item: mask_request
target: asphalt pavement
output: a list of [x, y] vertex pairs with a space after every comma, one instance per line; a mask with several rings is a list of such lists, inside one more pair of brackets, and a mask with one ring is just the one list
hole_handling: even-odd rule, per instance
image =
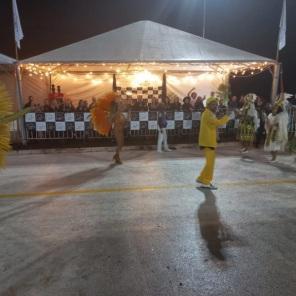
[[112, 165], [112, 148], [89, 151], [85, 150], [58, 150], [47, 153], [12, 153], [8, 158], [7, 167], [0, 172], [0, 295], [48, 295], [157, 296], [168, 295], [217, 296], [221, 295], [296, 296], [296, 169], [295, 156], [281, 155], [276, 163], [270, 163], [266, 154], [260, 150], [254, 150], [242, 158], [235, 144], [226, 144], [219, 148], [216, 164], [215, 180], [218, 190], [214, 191], [196, 189], [195, 179], [204, 163], [200, 150], [193, 146], [177, 146], [175, 151], [160, 154], [153, 150], [126, 149], [122, 155], [123, 165]]

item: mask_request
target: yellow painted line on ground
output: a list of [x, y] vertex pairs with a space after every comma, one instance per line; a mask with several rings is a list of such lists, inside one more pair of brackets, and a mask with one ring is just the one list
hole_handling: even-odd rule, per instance
[[[28, 192], [10, 193], [6, 193], [0, 194], [0, 198], [10, 198], [27, 197], [50, 196], [80, 195], [87, 195], [97, 193], [127, 192], [134, 192], [157, 191], [162, 190], [185, 189], [194, 189], [196, 186], [196, 184], [183, 184], [179, 185], [174, 185], [152, 186], [126, 187], [103, 188], [99, 188], [79, 190], [52, 191], [42, 192]], [[240, 186], [268, 186], [284, 184], [296, 184], [296, 179], [272, 179], [268, 180], [250, 180], [244, 181], [224, 182], [217, 184], [220, 186], [225, 187]]]

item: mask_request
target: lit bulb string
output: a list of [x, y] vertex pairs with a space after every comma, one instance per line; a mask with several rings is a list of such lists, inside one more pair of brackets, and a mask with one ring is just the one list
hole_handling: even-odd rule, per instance
[[[65, 67], [59, 63], [57, 64], [44, 65], [40, 66], [37, 64], [21, 65], [21, 67], [28, 71], [30, 76], [34, 75], [41, 75], [40, 79], [44, 78], [45, 75], [47, 77], [62, 74], [66, 75], [71, 72], [77, 75], [81, 75], [77, 73], [82, 73], [86, 75], [90, 75], [99, 73], [102, 74], [131, 75], [140, 71], [144, 71], [152, 73], [143, 68], [144, 64], [136, 65], [138, 64], [128, 64], [126, 70], [119, 69], [118, 65], [113, 67], [113, 65], [99, 64], [99, 65], [104, 67], [109, 68], [109, 71], [93, 71], [95, 72], [87, 71], [69, 71], [69, 66]], [[203, 64], [203, 66], [207, 67], [213, 71], [213, 74], [229, 74], [233, 75], [233, 78], [240, 77], [249, 77], [257, 75], [273, 67], [266, 62], [264, 64], [254, 63], [248, 64], [230, 64], [230, 67], [226, 64]], [[165, 69], [161, 66], [159, 71], [165, 73], [174, 72], [178, 72], [182, 73], [187, 72], [188, 75], [192, 75], [190, 74], [197, 71], [180, 71], [180, 64], [169, 64], [177, 67], [176, 71], [172, 70]], [[249, 72], [253, 70], [256, 73], [245, 75], [238, 72]], [[80, 66], [87, 69], [89, 65], [83, 64], [85, 65], [75, 64], [76, 67]], [[188, 64], [194, 66], [201, 66], [198, 64]], [[198, 70], [197, 72], [211, 72], [209, 71], [202, 71]], [[134, 65], [135, 69], [130, 70]], [[156, 63], [148, 63], [154, 65]], [[255, 71], [260, 69], [260, 72]], [[230, 68], [237, 67], [234, 69]]]
[[[233, 78], [246, 78], [258, 76], [259, 74], [263, 74], [261, 73], [268, 71], [266, 70], [271, 70], [271, 67], [273, 66], [267, 66], [269, 67], [265, 67], [264, 69], [244, 70], [242, 71], [248, 72], [253, 71], [249, 74], [241, 74], [233, 72], [233, 70], [230, 74], [232, 79]], [[238, 72], [240, 72], [239, 70]]]

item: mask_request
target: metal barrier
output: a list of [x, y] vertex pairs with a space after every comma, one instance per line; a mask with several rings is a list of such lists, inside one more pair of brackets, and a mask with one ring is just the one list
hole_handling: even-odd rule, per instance
[[[114, 137], [112, 132], [107, 137], [99, 135], [92, 127], [90, 120], [90, 113], [80, 113], [82, 112], [70, 113], [57, 112], [55, 113], [29, 113], [25, 115], [24, 119], [27, 141], [42, 142], [49, 140], [77, 140], [85, 145], [90, 141], [94, 141], [99, 144], [114, 141]], [[155, 143], [157, 136], [157, 125], [158, 111], [145, 112], [137, 111], [131, 111], [124, 113], [127, 119], [125, 129], [125, 137], [128, 143], [136, 143], [151, 142]], [[166, 116], [168, 124], [167, 131], [170, 143], [177, 142], [196, 142], [199, 130], [201, 112], [181, 112], [167, 111]], [[290, 104], [286, 107], [289, 115], [289, 123], [288, 127], [289, 135], [289, 146], [290, 150], [296, 150], [296, 106]], [[224, 126], [218, 129], [218, 140], [236, 140], [239, 120], [231, 120]], [[11, 137], [11, 142], [16, 143], [19, 137], [16, 122], [13, 122], [10, 127]]]
[[[112, 131], [108, 137], [99, 135], [92, 127], [90, 120], [90, 114], [81, 112], [71, 113], [55, 112], [57, 113], [29, 113], [25, 115], [25, 125], [27, 140], [43, 140], [66, 139], [72, 140], [103, 139], [109, 139], [113, 138]], [[170, 138], [196, 138], [198, 134], [200, 121], [201, 112], [182, 112], [166, 111], [167, 127], [167, 133]], [[157, 127], [158, 111], [140, 112], [142, 111], [131, 111], [124, 114], [126, 118], [125, 135], [126, 138], [137, 138], [141, 137], [150, 138], [157, 138]], [[236, 126], [232, 120], [226, 125], [219, 129], [220, 138], [235, 136]]]

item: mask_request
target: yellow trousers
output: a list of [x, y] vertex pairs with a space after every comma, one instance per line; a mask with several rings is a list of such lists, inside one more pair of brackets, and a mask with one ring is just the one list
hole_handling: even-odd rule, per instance
[[206, 162], [202, 171], [201, 172], [199, 177], [198, 178], [199, 181], [207, 185], [209, 185], [211, 182], [213, 178], [215, 161], [216, 153], [215, 154], [215, 149], [208, 148], [204, 148], [204, 152], [206, 160]]

